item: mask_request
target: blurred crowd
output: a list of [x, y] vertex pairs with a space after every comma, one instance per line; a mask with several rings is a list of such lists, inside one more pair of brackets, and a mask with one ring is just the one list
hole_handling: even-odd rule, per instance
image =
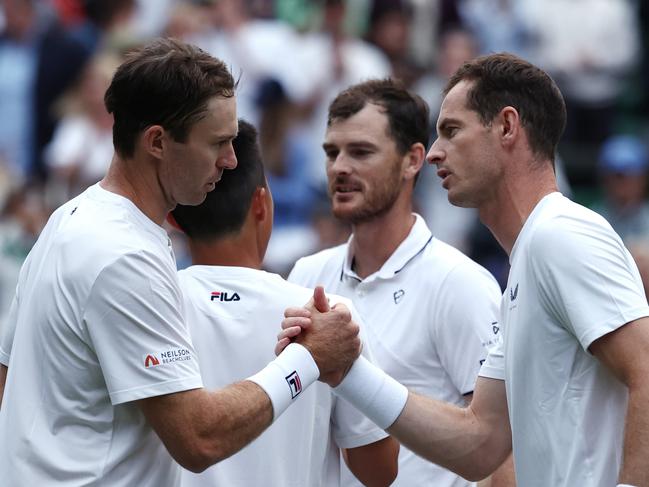
[[[155, 36], [173, 36], [193, 43], [226, 62], [238, 80], [237, 99], [239, 115], [258, 127], [268, 178], [275, 200], [275, 226], [265, 266], [271, 270], [285, 274], [299, 256], [346, 241], [350, 230], [330, 216], [322, 147], [328, 102], [344, 87], [369, 78], [399, 77], [431, 106], [431, 140], [445, 81], [463, 61], [484, 53], [506, 51], [521, 55], [550, 72], [561, 88], [568, 108], [568, 125], [556, 161], [562, 192], [604, 214], [632, 250], [642, 269], [649, 268], [649, 208], [646, 196], [646, 180], [649, 173], [649, 3], [641, 0], [311, 0], [0, 0], [0, 324], [13, 296], [19, 268], [51, 211], [101, 178], [112, 157], [111, 119], [103, 107], [103, 94], [117, 65], [128, 50]], [[451, 207], [432, 168], [425, 166], [417, 187], [417, 207], [436, 236], [458, 247], [490, 269], [503, 284], [509, 267], [505, 256], [472, 210]], [[180, 268], [189, 264], [181, 236], [170, 229]]]

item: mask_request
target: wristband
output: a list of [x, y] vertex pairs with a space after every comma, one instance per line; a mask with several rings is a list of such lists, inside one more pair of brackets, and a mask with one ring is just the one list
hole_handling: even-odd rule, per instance
[[344, 380], [333, 390], [341, 397], [349, 402], [382, 429], [386, 429], [394, 423], [402, 411], [406, 403], [408, 396], [407, 388], [388, 375], [382, 370], [371, 363], [361, 355], [354, 363]]
[[636, 486], [629, 484], [617, 484], [617, 486], [615, 487], [636, 487]]
[[296, 343], [290, 343], [279, 356], [272, 361], [263, 369], [254, 375], [246, 379], [257, 384], [266, 392], [270, 399], [273, 407], [273, 421], [279, 417], [301, 393], [305, 389], [317, 380], [320, 374], [319, 369], [312, 356], [306, 348]]

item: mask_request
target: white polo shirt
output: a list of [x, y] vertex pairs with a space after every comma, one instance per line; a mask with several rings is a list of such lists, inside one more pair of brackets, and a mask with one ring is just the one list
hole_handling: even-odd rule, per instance
[[[178, 273], [184, 296], [187, 320], [196, 349], [206, 387], [213, 390], [254, 374], [274, 358], [274, 350], [284, 311], [288, 306], [303, 306], [313, 294], [312, 290], [289, 283], [276, 274], [243, 267], [192, 266]], [[183, 471], [182, 486], [214, 486], [243, 487], [255, 486], [274, 487], [329, 487], [339, 485], [339, 448], [352, 448], [372, 443], [386, 437], [385, 433], [344, 400], [336, 396], [326, 384], [317, 382], [301, 393], [300, 398], [254, 441], [239, 452], [198, 474]], [[348, 300], [329, 295], [332, 304], [342, 300], [356, 313]], [[364, 355], [369, 356], [369, 347], [364, 347]]]
[[53, 214], [23, 266], [9, 322], [0, 339], [0, 360], [9, 370], [0, 417], [0, 472], [2, 485], [48, 485], [173, 486], [179, 483], [180, 470], [133, 401], [143, 398], [202, 387], [198, 365], [182, 315], [182, 303], [172, 251], [165, 231], [146, 217], [131, 201], [95, 185], [60, 208]]
[[[434, 238], [422, 218], [416, 214], [416, 221], [409, 234], [383, 266], [375, 273], [361, 280], [352, 269], [351, 241], [344, 245], [329, 249], [299, 260], [288, 279], [308, 287], [321, 284], [329, 291], [351, 298], [364, 320], [377, 364], [393, 377], [413, 391], [451, 403], [465, 405], [465, 395], [472, 393], [480, 366], [487, 354], [487, 348], [499, 339], [498, 307], [501, 296], [500, 288], [491, 274], [457, 250]], [[400, 452], [398, 477], [393, 486], [409, 487], [415, 485], [466, 486], [471, 484], [455, 474], [421, 458], [402, 446]], [[344, 473], [346, 482], [351, 485], [355, 483]]]
[[588, 348], [595, 340], [633, 320], [649, 315], [641, 279], [634, 261], [618, 236], [604, 218], [557, 193], [552, 193], [541, 200], [526, 221], [515, 243], [510, 257], [511, 267], [507, 289], [502, 302], [504, 336], [502, 345], [491, 352], [479, 375], [505, 380], [512, 431], [516, 474], [519, 484], [534, 487], [557, 486], [609, 487], [616, 484], [620, 466], [628, 395], [627, 388], [610, 373], [608, 369], [588, 352]]

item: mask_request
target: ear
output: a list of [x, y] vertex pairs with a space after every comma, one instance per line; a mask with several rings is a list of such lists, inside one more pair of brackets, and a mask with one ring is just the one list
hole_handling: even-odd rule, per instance
[[252, 216], [257, 223], [264, 222], [270, 216], [269, 213], [267, 192], [268, 190], [264, 187], [257, 187], [253, 194], [250, 210]]
[[508, 105], [501, 110], [498, 116], [498, 123], [497, 127], [498, 131], [498, 135], [504, 147], [511, 147], [519, 137], [521, 133], [520, 117], [516, 109]]
[[161, 159], [164, 151], [164, 138], [166, 133], [163, 127], [159, 125], [151, 125], [142, 134], [141, 139], [141, 143], [145, 152], [157, 159]]
[[414, 143], [404, 157], [404, 179], [409, 180], [413, 180], [421, 169], [425, 160], [426, 150], [425, 146], [420, 143]]

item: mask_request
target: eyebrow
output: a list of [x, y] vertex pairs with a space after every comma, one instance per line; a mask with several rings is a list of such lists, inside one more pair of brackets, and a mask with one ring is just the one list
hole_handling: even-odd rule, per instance
[[[371, 142], [367, 141], [357, 141], [346, 144], [347, 147], [353, 149], [376, 149], [377, 145]], [[336, 149], [340, 147], [335, 144], [326, 142], [322, 146], [323, 150], [328, 151], [326, 150]]]

